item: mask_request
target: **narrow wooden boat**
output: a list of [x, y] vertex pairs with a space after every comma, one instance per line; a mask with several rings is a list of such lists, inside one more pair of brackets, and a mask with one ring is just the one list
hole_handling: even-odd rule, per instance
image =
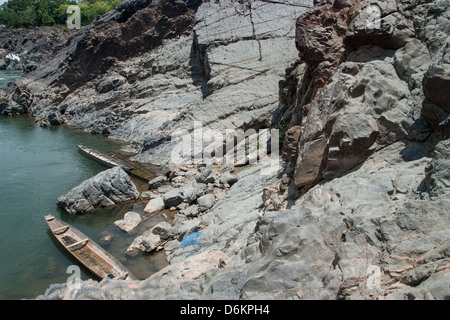
[[108, 166], [113, 167], [119, 166], [120, 167], [126, 171], [132, 171], [133, 169], [134, 168], [121, 161], [117, 159], [116, 159], [110, 155], [93, 148], [85, 145], [84, 144], [80, 144], [76, 146], [83, 152], [89, 156], [102, 163]]
[[117, 155], [111, 153], [107, 154], [91, 147], [87, 146], [83, 144], [80, 144], [76, 146], [83, 152], [92, 158], [108, 166], [113, 167], [117, 166], [121, 167], [128, 173], [148, 181], [152, 180], [154, 177], [151, 173], [137, 166], [130, 161], [122, 158]]
[[85, 266], [101, 279], [108, 277], [108, 278], [122, 280], [137, 280], [135, 276], [116, 259], [97, 244], [77, 229], [52, 215], [46, 215], [45, 219], [49, 227], [53, 234], [62, 245], [76, 258]]
[[110, 156], [126, 164], [133, 168], [128, 173], [138, 177], [145, 180], [150, 181], [155, 178], [152, 174], [144, 169], [141, 168], [130, 161], [119, 156], [111, 153]]

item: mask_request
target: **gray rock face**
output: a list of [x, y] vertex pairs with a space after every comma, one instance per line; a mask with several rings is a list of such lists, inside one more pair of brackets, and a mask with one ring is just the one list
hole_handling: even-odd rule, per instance
[[44, 27], [29, 29], [16, 29], [2, 28], [0, 31], [0, 48], [5, 49], [0, 52], [0, 58], [5, 58], [7, 53], [12, 53], [17, 54], [21, 59], [20, 63], [7, 58], [2, 69], [13, 70], [21, 70], [29, 72], [35, 69], [40, 65], [46, 62], [52, 54], [54, 49], [67, 41], [67, 40], [73, 33], [73, 31], [64, 32], [64, 28]]
[[[398, 77], [387, 52], [376, 48], [366, 48], [364, 59], [357, 51], [354, 56], [350, 56], [349, 61], [353, 58], [356, 62], [345, 62], [338, 68], [329, 85], [325, 87], [311, 105], [307, 118], [303, 124], [304, 129], [300, 138], [297, 165], [295, 174], [296, 184], [298, 188], [311, 185], [323, 179], [331, 179], [340, 175], [358, 165], [374, 151], [378, 144], [385, 144], [405, 137], [406, 133], [402, 123], [395, 122], [407, 117], [407, 110], [404, 106], [409, 93], [408, 88]], [[373, 63], [365, 59], [373, 59], [377, 57]]]
[[[170, 265], [140, 283], [105, 280], [98, 284], [85, 281], [77, 292], [65, 286], [54, 286], [42, 297], [47, 299], [74, 297], [81, 299], [94, 296], [104, 299], [443, 299], [449, 299], [450, 223], [449, 177], [448, 115], [438, 86], [433, 92], [430, 68], [446, 66], [449, 1], [401, 2], [391, 0], [377, 2], [383, 18], [378, 29], [364, 28], [364, 12], [371, 3], [367, 1], [343, 1], [325, 0], [297, 21], [297, 43], [302, 59], [287, 69], [287, 77], [280, 85], [280, 106], [275, 115], [274, 123], [300, 127], [297, 151], [291, 142], [289, 154], [296, 156], [296, 162], [284, 165], [280, 171], [263, 174], [271, 166], [263, 160], [243, 168], [233, 186], [208, 210], [200, 211], [202, 196], [215, 194], [217, 181], [207, 186], [193, 179], [188, 180], [188, 187], [177, 188], [166, 198], [189, 206], [176, 215], [168, 234], [182, 239], [169, 241], [166, 250]], [[273, 7], [297, 10], [300, 2], [221, 2], [223, 11], [218, 9], [219, 3], [210, 1], [202, 5], [197, 12], [193, 52], [197, 63], [198, 86], [204, 89], [204, 105], [193, 98], [183, 114], [174, 115], [171, 124], [147, 140], [140, 156], [147, 159], [160, 159], [161, 154], [170, 150], [167, 135], [175, 126], [186, 127], [185, 119], [203, 119], [213, 128], [239, 127], [248, 120], [247, 98], [252, 102], [256, 116], [266, 106], [271, 106], [271, 88], [263, 83], [274, 76], [273, 69], [255, 77], [255, 71], [266, 70], [265, 49], [271, 41], [282, 47], [271, 35], [286, 32], [286, 26], [278, 20], [269, 23], [268, 16], [276, 17]], [[158, 249], [169, 226], [163, 226], [155, 233], [145, 233], [137, 245], [138, 250]], [[193, 232], [201, 232], [197, 244], [182, 246], [179, 241]], [[167, 70], [171, 66], [155, 59], [155, 70]], [[241, 61], [242, 51], [249, 55], [248, 71]], [[172, 49], [181, 43], [180, 39], [166, 44]], [[242, 50], [238, 47], [242, 35], [247, 37]], [[164, 91], [163, 95], [169, 103], [176, 100]], [[227, 108], [220, 108], [220, 101], [227, 101]], [[438, 77], [446, 81], [442, 73], [436, 72]], [[234, 104], [242, 108], [235, 114]], [[262, 87], [270, 93], [263, 96]], [[255, 25], [259, 18], [266, 22]], [[212, 170], [202, 178], [208, 179]]]
[[446, 113], [450, 113], [450, 94], [447, 89], [450, 84], [450, 39], [448, 39], [435, 59], [425, 74], [423, 82], [424, 93], [428, 99], [437, 105], [443, 108]]
[[426, 182], [430, 196], [434, 197], [439, 196], [444, 196], [449, 194], [450, 190], [450, 140], [448, 139], [443, 141], [442, 141], [437, 145], [433, 154], [432, 160], [429, 164], [426, 169]]
[[[320, 181], [333, 179], [358, 166], [376, 150], [401, 140], [425, 141], [433, 130], [443, 133], [441, 139], [448, 135], [449, 114], [446, 105], [445, 93], [440, 91], [447, 80], [448, 34], [444, 31], [449, 19], [445, 1], [430, 1], [426, 3], [410, 5], [388, 0], [376, 5], [363, 1], [351, 7], [334, 1], [323, 1], [314, 9], [297, 19], [297, 47], [303, 57], [287, 69], [286, 79], [281, 83], [279, 110], [275, 113], [274, 123], [285, 124], [296, 129], [300, 137], [296, 145], [292, 145], [287, 134], [284, 149], [297, 157], [293, 179], [297, 188], [303, 193]], [[346, 32], [327, 27], [327, 21], [333, 21]], [[431, 12], [438, 12], [442, 19], [437, 19]], [[411, 28], [420, 25], [421, 30]], [[406, 9], [414, 13], [406, 13]]]
[[[136, 290], [128, 290], [129, 281], [102, 282], [94, 286], [99, 298], [115, 299], [156, 298], [229, 299], [443, 299], [448, 297], [448, 249], [450, 234], [448, 230], [449, 216], [446, 211], [449, 206], [449, 198], [438, 196], [432, 202], [422, 195], [425, 170], [431, 159], [421, 145], [398, 142], [371, 155], [358, 170], [310, 189], [285, 211], [262, 211], [261, 196], [264, 187], [278, 180], [273, 176], [260, 176], [261, 165], [250, 166], [239, 173], [240, 179], [223, 199], [219, 200], [214, 209], [201, 217], [203, 227], [199, 245], [182, 248], [174, 244], [169, 253], [170, 266], [138, 284]], [[46, 299], [66, 297], [72, 292], [67, 287], [55, 288], [44, 295]], [[190, 232], [196, 231], [200, 220], [186, 220], [183, 227]], [[156, 248], [158, 237], [152, 237], [143, 248]], [[77, 298], [84, 299], [88, 295], [81, 289]], [[408, 152], [416, 157], [404, 160]], [[83, 289], [93, 284], [83, 282]], [[435, 155], [434, 160], [443, 157]]]
[[[174, 5], [172, 1], [153, 1], [150, 8], [148, 1], [133, 1], [134, 5], [123, 12], [113, 11], [85, 30], [79, 32], [68, 47], [61, 51], [44, 68], [29, 75], [24, 80], [34, 97], [32, 112], [45, 118], [44, 108], [55, 107], [60, 110], [67, 123], [93, 133], [108, 133], [114, 138], [142, 144], [142, 149], [136, 160], [157, 164], [162, 164], [169, 159], [174, 145], [171, 141], [172, 134], [178, 129], [192, 130], [192, 120], [201, 121], [204, 126], [215, 130], [259, 128], [267, 126], [278, 103], [278, 83], [284, 70], [298, 55], [294, 42], [295, 32], [295, 19], [312, 6], [312, 0], [252, 1], [245, 2], [232, 0], [216, 2], [211, 1], [183, 0]], [[161, 21], [157, 30], [153, 32], [156, 21]], [[116, 47], [110, 51], [105, 47]], [[125, 13], [126, 19], [119, 18]], [[51, 123], [43, 120], [42, 124]], [[63, 90], [65, 86], [71, 90]]]
[[100, 173], [94, 177], [87, 180], [71, 190], [65, 195], [58, 198], [57, 205], [69, 213], [82, 213], [92, 211], [98, 208], [106, 207], [132, 200], [138, 199], [139, 193], [127, 174], [121, 167], [116, 167]]
[[[448, 205], [448, 198], [442, 198], [435, 202], [420, 200], [417, 194], [424, 176], [423, 171], [430, 158], [423, 158], [405, 163], [400, 157], [404, 144], [396, 144], [368, 159], [360, 169], [352, 173], [311, 189], [290, 210], [266, 213], [260, 224], [260, 249], [248, 269], [247, 278], [242, 288], [243, 297], [254, 299], [272, 297], [280, 299], [372, 299], [402, 299], [409, 295], [419, 298], [425, 298], [424, 293], [437, 299], [442, 299], [443, 284], [436, 285], [436, 279], [428, 279], [423, 270], [431, 268], [435, 277], [445, 281], [448, 273], [437, 271], [438, 265], [442, 268], [447, 262], [449, 254], [435, 255], [436, 251], [442, 250], [450, 234], [446, 225], [449, 215], [439, 213], [439, 209]], [[422, 261], [422, 256], [433, 256], [435, 260]]]

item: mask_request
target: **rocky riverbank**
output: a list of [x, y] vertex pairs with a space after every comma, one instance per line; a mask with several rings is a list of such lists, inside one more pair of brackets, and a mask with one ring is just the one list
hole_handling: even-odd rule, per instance
[[34, 71], [38, 66], [47, 62], [52, 54], [62, 45], [66, 42], [69, 37], [73, 32], [65, 29], [62, 27], [58, 28], [50, 27], [41, 27], [32, 29], [12, 29], [0, 28], [0, 70], [20, 70], [26, 72]]
[[[55, 125], [65, 122], [93, 133], [106, 133], [129, 142], [139, 149], [133, 159], [161, 165], [161, 176], [151, 182], [146, 193], [148, 215], [163, 209], [178, 211], [172, 224], [161, 224], [139, 235], [128, 251], [132, 254], [165, 248], [170, 265], [143, 281], [86, 281], [78, 291], [64, 284], [51, 286], [40, 299], [449, 299], [449, 257], [450, 231], [449, 102], [447, 88], [450, 83], [449, 34], [450, 8], [448, 0], [426, 1], [377, 1], [325, 0], [313, 6], [313, 1], [149, 1], [125, 0], [116, 9], [74, 35], [46, 64], [28, 74], [5, 92], [6, 108], [32, 113], [41, 125]], [[271, 170], [275, 154], [253, 163], [248, 152], [242, 171], [231, 173], [232, 167], [222, 167], [217, 146], [207, 152], [215, 159], [211, 166], [189, 166], [190, 156], [185, 163], [173, 163], [171, 156], [183, 137], [196, 136], [195, 123], [203, 124], [201, 151], [212, 143], [205, 133], [279, 128], [283, 142], [281, 166], [277, 172]], [[135, 215], [129, 214], [129, 222], [136, 223]], [[268, 143], [260, 140], [257, 150]]]

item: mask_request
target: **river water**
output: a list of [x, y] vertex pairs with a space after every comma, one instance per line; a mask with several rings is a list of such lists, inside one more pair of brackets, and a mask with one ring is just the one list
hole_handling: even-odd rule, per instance
[[[81, 265], [60, 246], [49, 230], [44, 218], [45, 214], [52, 214], [71, 224], [99, 244], [119, 260], [139, 279], [144, 279], [168, 265], [164, 253], [143, 254], [133, 257], [126, 255], [125, 251], [135, 238], [147, 228], [166, 219], [164, 215], [144, 215], [143, 210], [145, 203], [136, 202], [81, 215], [70, 215], [56, 206], [56, 199], [87, 179], [108, 168], [84, 155], [77, 149], [76, 144], [86, 144], [106, 152], [117, 151], [124, 144], [98, 135], [92, 135], [64, 125], [56, 127], [42, 128], [36, 125], [32, 117], [25, 115], [16, 117], [0, 117], [0, 299], [32, 299], [41, 294], [53, 283], [65, 283], [72, 274], [67, 272], [70, 265]], [[113, 225], [113, 221], [120, 220], [127, 211], [136, 211], [143, 216], [144, 221], [134, 233], [126, 234]], [[18, 74], [13, 72], [0, 72], [1, 83], [3, 87]], [[90, 278], [97, 280], [89, 271], [80, 266], [82, 280]], [[146, 183], [136, 178], [132, 179], [141, 191], [145, 191]], [[112, 237], [111, 241], [105, 242], [106, 235]]]

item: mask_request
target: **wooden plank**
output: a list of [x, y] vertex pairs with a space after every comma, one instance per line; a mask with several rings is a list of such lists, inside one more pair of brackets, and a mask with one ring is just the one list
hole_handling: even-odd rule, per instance
[[90, 240], [86, 238], [86, 239], [81, 240], [74, 243], [70, 245], [65, 246], [69, 249], [73, 247], [77, 246], [81, 244], [89, 241]]

